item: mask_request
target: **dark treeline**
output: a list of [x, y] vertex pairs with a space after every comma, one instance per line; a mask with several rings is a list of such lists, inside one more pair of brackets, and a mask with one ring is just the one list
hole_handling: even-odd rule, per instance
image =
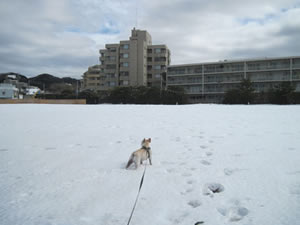
[[[188, 100], [183, 88], [177, 87], [169, 87], [165, 90], [155, 87], [135, 86], [137, 87], [116, 87], [108, 91], [100, 91], [96, 92], [91, 90], [87, 90], [77, 93], [75, 89], [65, 85], [56, 85], [53, 89], [57, 90], [50, 92], [53, 94], [42, 94], [36, 95], [36, 98], [55, 99], [86, 99], [88, 104], [99, 104], [103, 103], [120, 104], [187, 104]], [[223, 104], [300, 104], [300, 93], [295, 91], [295, 86], [290, 82], [286, 81], [274, 86], [266, 92], [255, 92], [252, 82], [248, 79], [244, 79], [240, 84], [238, 88], [227, 91], [224, 96]]]
[[36, 96], [37, 98], [56, 99], [72, 99], [77, 98], [86, 99], [88, 104], [99, 104], [103, 103], [120, 104], [186, 104], [187, 102], [186, 96], [183, 89], [178, 87], [170, 87], [165, 90], [161, 90], [160, 88], [154, 87], [136, 86], [138, 87], [115, 87], [114, 89], [107, 91], [103, 91], [97, 92], [89, 90], [82, 91], [77, 95], [71, 92], [65, 91], [59, 94], [47, 94], [45, 95], [41, 94]]
[[280, 84], [276, 85], [270, 89], [266, 92], [259, 92], [261, 93], [254, 92], [253, 84], [249, 79], [245, 79], [240, 83], [239, 88], [230, 90], [226, 92], [224, 98], [223, 103], [226, 104], [282, 104], [280, 105], [289, 104], [300, 104], [300, 93], [295, 91], [295, 86], [291, 82], [287, 81], [281, 82]]

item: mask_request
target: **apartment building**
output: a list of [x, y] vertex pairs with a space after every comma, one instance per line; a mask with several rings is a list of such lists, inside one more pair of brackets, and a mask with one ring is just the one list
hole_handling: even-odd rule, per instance
[[297, 92], [300, 92], [300, 56], [295, 57], [267, 58], [260, 59], [238, 60], [231, 61], [227, 60], [217, 62], [193, 64], [177, 65], [169, 66], [167, 72], [167, 86], [179, 86], [184, 88], [186, 93], [188, 96], [190, 103], [222, 103], [225, 93], [229, 90], [237, 88], [242, 80], [249, 78], [253, 84], [255, 92], [267, 92], [272, 87], [279, 84], [284, 81], [291, 81], [295, 86]]
[[132, 29], [129, 40], [124, 40], [116, 44], [106, 44], [104, 49], [100, 49], [100, 61], [99, 90], [107, 90], [119, 86], [158, 86], [162, 88], [166, 85], [166, 75], [167, 67], [170, 63], [170, 52], [166, 45], [152, 45], [152, 36], [146, 31], [142, 30]]
[[83, 74], [83, 77], [81, 85], [81, 90], [99, 90], [100, 84], [100, 72], [101, 70], [100, 65], [93, 65], [95, 66], [90, 66], [87, 71]]
[[162, 88], [166, 86], [166, 74], [167, 68], [170, 64], [170, 52], [166, 45], [149, 45], [147, 49], [147, 86], [153, 86], [160, 87]]

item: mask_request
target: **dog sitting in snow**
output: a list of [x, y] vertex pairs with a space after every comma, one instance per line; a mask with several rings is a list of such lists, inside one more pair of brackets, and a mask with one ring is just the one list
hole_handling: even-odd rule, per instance
[[149, 146], [151, 142], [151, 138], [147, 139], [144, 138], [141, 144], [142, 146], [141, 148], [136, 151], [132, 153], [126, 166], [126, 170], [127, 169], [134, 163], [135, 165], [136, 170], [145, 160], [149, 159], [150, 165], [152, 165], [152, 154], [150, 146]]

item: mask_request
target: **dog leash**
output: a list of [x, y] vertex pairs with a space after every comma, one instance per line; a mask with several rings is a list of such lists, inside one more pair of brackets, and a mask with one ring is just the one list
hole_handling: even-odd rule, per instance
[[131, 220], [132, 217], [137, 203], [139, 196], [143, 183], [146, 170], [147, 165], [145, 163], [145, 168], [141, 179], [139, 188], [138, 192], [133, 208], [127, 224], [128, 225], [130, 224]]

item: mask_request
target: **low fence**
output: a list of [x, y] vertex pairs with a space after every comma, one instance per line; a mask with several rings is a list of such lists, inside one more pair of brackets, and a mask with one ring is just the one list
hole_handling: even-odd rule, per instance
[[0, 104], [86, 104], [86, 99], [0, 99]]

